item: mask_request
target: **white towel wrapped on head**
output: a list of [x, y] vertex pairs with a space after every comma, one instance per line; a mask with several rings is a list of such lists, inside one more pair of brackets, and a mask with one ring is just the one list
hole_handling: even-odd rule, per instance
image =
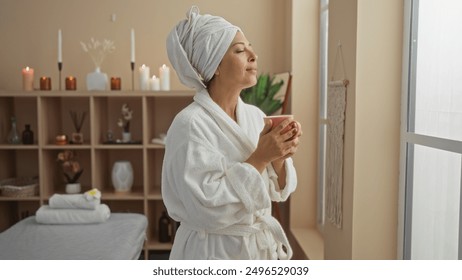
[[53, 194], [49, 200], [49, 204], [50, 208], [76, 209], [95, 209], [101, 203], [100, 199], [101, 197], [101, 193], [98, 189], [94, 188], [92, 190], [88, 191], [83, 194]]
[[212, 79], [215, 73], [217, 68], [229, 47], [237, 32], [242, 30], [238, 27], [233, 25], [221, 17], [207, 14], [201, 15], [197, 6], [193, 6], [187, 14], [187, 18], [181, 21], [172, 29], [167, 38], [166, 46], [169, 59], [181, 82], [188, 87], [200, 90], [206, 87], [206, 83]]
[[94, 210], [84, 209], [53, 209], [48, 205], [44, 205], [39, 208], [36, 213], [36, 222], [43, 224], [91, 224], [100, 223], [104, 222], [108, 220], [110, 216], [110, 211], [109, 207], [105, 204], [98, 204]]

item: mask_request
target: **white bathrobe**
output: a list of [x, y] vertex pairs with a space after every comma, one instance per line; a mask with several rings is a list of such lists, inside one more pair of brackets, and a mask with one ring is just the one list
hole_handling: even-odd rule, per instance
[[230, 118], [209, 96], [205, 89], [196, 94], [192, 103], [177, 115], [167, 133], [165, 154], [162, 173], [162, 196], [170, 216], [181, 224], [176, 234], [170, 259], [287, 259], [291, 257], [292, 251], [282, 228], [276, 219], [271, 216], [271, 201], [285, 201], [296, 188], [297, 180], [291, 157], [285, 160], [286, 184], [281, 191], [278, 184], [277, 175], [270, 164], [261, 175], [252, 165], [245, 162], [257, 146], [260, 134], [264, 126], [264, 113], [256, 107], [245, 103], [239, 99], [236, 112], [237, 123]]

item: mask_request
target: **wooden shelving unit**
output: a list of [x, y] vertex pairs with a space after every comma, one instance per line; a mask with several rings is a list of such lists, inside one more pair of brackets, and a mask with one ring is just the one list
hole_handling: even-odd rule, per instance
[[[166, 132], [176, 114], [190, 103], [194, 94], [192, 91], [171, 91], [165, 92], [137, 91], [0, 91], [0, 180], [10, 178], [39, 176], [39, 191], [37, 197], [15, 198], [0, 196], [0, 233], [22, 219], [34, 214], [41, 205], [48, 203], [48, 199], [55, 193], [64, 193], [64, 183], [61, 171], [56, 161], [57, 154], [62, 150], [71, 149], [76, 153], [84, 171], [80, 179], [83, 192], [95, 187], [102, 191], [102, 202], [108, 205], [112, 212], [134, 212], [146, 215], [149, 223], [144, 250], [144, 259], [148, 258], [151, 251], [163, 251], [171, 249], [171, 243], [158, 243], [158, 220], [164, 208], [161, 193], [161, 172], [164, 149], [164, 145], [152, 144], [151, 140]], [[115, 193], [111, 181], [112, 166], [116, 160], [128, 160], [132, 163], [134, 171], [134, 182], [131, 192], [126, 194]], [[128, 103], [135, 113], [129, 127], [133, 140], [140, 140], [142, 144], [104, 144], [108, 130], [112, 130], [115, 139], [120, 138], [122, 132], [116, 123], [123, 103]], [[55, 136], [59, 134], [71, 135], [74, 129], [69, 112], [71, 110], [80, 112], [87, 111], [87, 115], [82, 128], [84, 143], [80, 145], [55, 145]], [[10, 119], [13, 115], [17, 118], [18, 133], [22, 133], [26, 123], [31, 125], [36, 143], [32, 145], [12, 145], [7, 143], [7, 138], [10, 128]]]

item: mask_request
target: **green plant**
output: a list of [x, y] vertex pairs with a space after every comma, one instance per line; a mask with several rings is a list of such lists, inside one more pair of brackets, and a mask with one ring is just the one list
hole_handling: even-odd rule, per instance
[[241, 92], [241, 97], [244, 102], [250, 104], [254, 105], [258, 107], [267, 115], [271, 115], [275, 112], [282, 107], [282, 101], [278, 99], [274, 99], [275, 96], [281, 88], [284, 83], [283, 79], [278, 82], [274, 83], [274, 76], [272, 77], [268, 74], [262, 74], [258, 76], [256, 85], [252, 87], [245, 89]]

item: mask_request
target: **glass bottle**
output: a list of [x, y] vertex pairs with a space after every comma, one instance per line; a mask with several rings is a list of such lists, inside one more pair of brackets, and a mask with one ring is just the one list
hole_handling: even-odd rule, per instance
[[31, 125], [27, 124], [25, 125], [25, 129], [22, 134], [22, 143], [28, 145], [30, 145], [34, 143], [34, 136], [33, 132], [30, 128], [30, 126]]
[[16, 123], [16, 119], [13, 115], [13, 117], [11, 117], [11, 129], [8, 135], [8, 143], [11, 144], [20, 144], [21, 142], [17, 128]]
[[163, 212], [159, 220], [159, 242], [163, 243], [168, 242], [170, 242], [170, 220], [168, 216], [166, 211], [163, 211]]

